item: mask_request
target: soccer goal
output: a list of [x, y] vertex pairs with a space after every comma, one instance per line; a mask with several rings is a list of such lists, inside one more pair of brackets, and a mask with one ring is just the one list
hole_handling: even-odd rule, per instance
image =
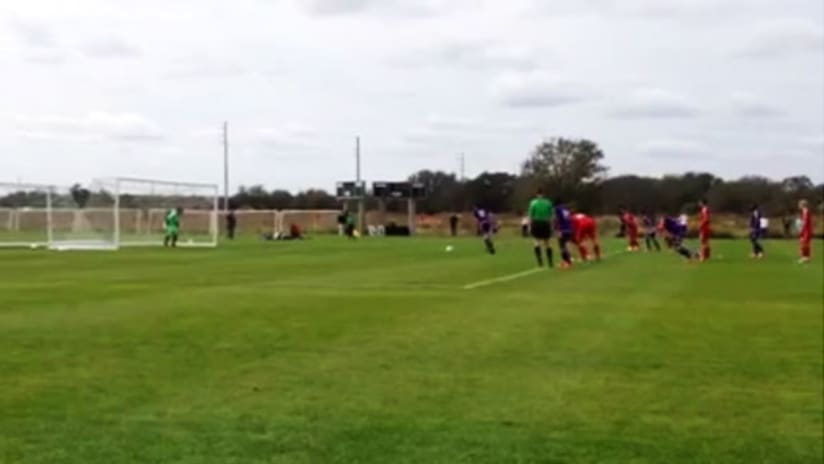
[[0, 183], [0, 247], [29, 247], [34, 248], [48, 246], [51, 240], [50, 232], [51, 208], [53, 188], [45, 185], [14, 183]]
[[115, 231], [116, 239], [119, 246], [162, 246], [165, 234], [165, 218], [172, 209], [179, 209], [181, 213], [178, 246], [189, 247], [215, 247], [218, 243], [218, 185], [130, 178], [118, 178], [111, 181], [116, 194], [116, 208], [118, 212], [116, 216]]
[[75, 185], [71, 187], [53, 187], [51, 198], [49, 229], [49, 248], [56, 250], [113, 250], [118, 248], [118, 238], [116, 232], [118, 218], [116, 190], [105, 181], [95, 181], [85, 185]]

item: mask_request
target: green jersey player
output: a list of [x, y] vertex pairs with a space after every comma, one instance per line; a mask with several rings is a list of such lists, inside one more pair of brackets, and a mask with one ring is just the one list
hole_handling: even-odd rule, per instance
[[534, 253], [539, 266], [543, 266], [543, 259], [541, 247], [543, 245], [549, 267], [553, 267], [553, 250], [550, 241], [552, 233], [552, 218], [554, 214], [554, 206], [551, 200], [545, 197], [542, 189], [539, 189], [535, 197], [529, 204], [528, 211], [531, 234], [535, 240], [534, 247]]
[[180, 219], [182, 215], [182, 209], [178, 207], [179, 208], [174, 208], [168, 211], [165, 217], [164, 222], [165, 235], [164, 240], [164, 247], [176, 247], [177, 244], [180, 226]]

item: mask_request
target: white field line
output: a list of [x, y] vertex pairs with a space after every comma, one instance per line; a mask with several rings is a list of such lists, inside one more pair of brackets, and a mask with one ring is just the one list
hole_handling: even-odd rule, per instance
[[516, 273], [496, 278], [475, 282], [464, 286], [463, 289], [470, 290], [498, 283], [510, 281], [538, 273], [547, 270], [544, 268], [534, 268], [529, 270]]
[[[465, 290], [471, 290], [499, 283], [512, 281], [521, 278], [529, 276], [547, 270], [547, 268], [540, 267], [495, 278], [480, 281], [468, 284], [462, 287]], [[620, 251], [607, 253], [602, 255], [602, 260], [611, 257], [626, 253], [627, 253], [626, 249]]]

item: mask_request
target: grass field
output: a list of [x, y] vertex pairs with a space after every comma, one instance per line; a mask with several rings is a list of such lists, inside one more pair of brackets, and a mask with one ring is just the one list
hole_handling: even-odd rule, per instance
[[[817, 259], [809, 266], [798, 266], [795, 242], [767, 242], [768, 260], [751, 262], [745, 241], [716, 242], [715, 252], [724, 258], [704, 265], [684, 263], [673, 254], [614, 254], [600, 264], [582, 265], [568, 271], [546, 271], [482, 285], [477, 284], [531, 269], [530, 245], [515, 239], [503, 242], [498, 256], [487, 257], [476, 240], [414, 239], [346, 241], [323, 239], [297, 243], [234, 242], [216, 250], [123, 250], [119, 252], [66, 253], [0, 250], [0, 461], [4, 463], [648, 463], [820, 463], [824, 454], [824, 351], [822, 243], [816, 243]], [[606, 248], [617, 252], [622, 244], [612, 241]], [[447, 242], [456, 246], [454, 253], [443, 252]]]

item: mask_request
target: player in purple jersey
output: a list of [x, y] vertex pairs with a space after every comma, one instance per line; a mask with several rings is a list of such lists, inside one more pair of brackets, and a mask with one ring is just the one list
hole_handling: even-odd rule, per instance
[[758, 206], [754, 205], [751, 210], [750, 223], [750, 238], [752, 246], [752, 257], [758, 259], [764, 258], [764, 249], [760, 242], [760, 240], [766, 231], [763, 228], [762, 219], [763, 217]]
[[483, 208], [476, 206], [473, 210], [473, 215], [477, 222], [479, 232], [482, 234], [487, 252], [493, 256], [496, 252], [492, 238], [494, 233], [493, 215], [489, 211]]
[[682, 256], [689, 260], [689, 259], [698, 258], [699, 256], [688, 249], [683, 245], [683, 242], [686, 237], [687, 230], [687, 226], [683, 224], [676, 218], [664, 216], [659, 224], [659, 230], [666, 235], [671, 246]]
[[562, 257], [561, 267], [567, 268], [572, 265], [572, 260], [567, 244], [573, 241], [573, 230], [572, 217], [569, 209], [559, 202], [555, 208], [555, 216], [556, 227], [559, 232], [558, 242]]

